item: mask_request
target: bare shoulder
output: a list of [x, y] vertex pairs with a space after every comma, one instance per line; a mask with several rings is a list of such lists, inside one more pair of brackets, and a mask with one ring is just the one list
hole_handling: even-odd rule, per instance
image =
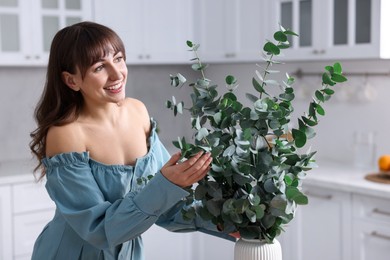
[[60, 153], [77, 152], [82, 152], [86, 151], [86, 147], [83, 136], [82, 131], [78, 123], [74, 122], [66, 125], [60, 126], [53, 126], [50, 128], [46, 137], [46, 156], [50, 157]]
[[149, 130], [150, 126], [150, 119], [148, 111], [144, 103], [141, 101], [137, 99], [131, 98], [126, 98], [124, 102], [125, 106], [127, 107], [130, 114], [131, 118], [137, 120], [139, 124], [143, 125], [147, 131]]

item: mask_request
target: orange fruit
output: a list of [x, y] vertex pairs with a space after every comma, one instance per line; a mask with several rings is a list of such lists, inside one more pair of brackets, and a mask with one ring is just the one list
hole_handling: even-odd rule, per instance
[[390, 155], [383, 155], [379, 157], [378, 163], [379, 169], [382, 171], [390, 171]]

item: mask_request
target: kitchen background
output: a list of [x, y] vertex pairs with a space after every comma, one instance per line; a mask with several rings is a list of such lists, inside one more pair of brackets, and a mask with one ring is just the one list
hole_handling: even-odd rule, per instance
[[[33, 110], [44, 87], [48, 44], [54, 32], [63, 25], [79, 20], [94, 20], [110, 26], [118, 32], [126, 44], [128, 56], [128, 70], [127, 95], [142, 100], [148, 108], [150, 115], [158, 121], [162, 140], [172, 152], [171, 141], [184, 135], [191, 139], [190, 123], [183, 120], [176, 120], [165, 106], [165, 101], [175, 95], [177, 99], [186, 99], [190, 89], [184, 86], [179, 96], [170, 85], [169, 75], [180, 72], [191, 81], [198, 75], [191, 69], [188, 61], [191, 57], [184, 42], [189, 39], [201, 44], [201, 58], [210, 65], [205, 75], [223, 88], [225, 75], [232, 74], [239, 80], [239, 96], [252, 91], [251, 78], [255, 76], [256, 64], [262, 64], [260, 49], [264, 41], [270, 38], [279, 21], [286, 27], [291, 27], [301, 35], [302, 41], [295, 40], [293, 49], [281, 57], [287, 64], [275, 68], [291, 74], [301, 71], [302, 75], [297, 74], [295, 107], [297, 117], [306, 111], [314, 90], [320, 87], [320, 74], [327, 65], [339, 60], [349, 81], [337, 87], [335, 96], [325, 105], [326, 115], [317, 127], [317, 138], [312, 143], [312, 149], [318, 151], [317, 160], [319, 165], [333, 163], [343, 168], [367, 172], [377, 171], [376, 161], [379, 156], [390, 152], [389, 128], [390, 92], [390, 54], [389, 33], [385, 30], [390, 24], [385, 15], [390, 9], [389, 0], [248, 0], [244, 1], [234, 0], [196, 1], [186, 0], [108, 1], [80, 0], [34, 1], [0, 0], [0, 80], [1, 84], [0, 109], [0, 174], [6, 175], [8, 179], [0, 184], [0, 207], [9, 205], [5, 201], [13, 196], [15, 185], [9, 178], [10, 172], [4, 173], [2, 166], [32, 160], [28, 145], [30, 141], [29, 133], [34, 129]], [[7, 228], [5, 224], [0, 224], [0, 259], [27, 259], [32, 242], [27, 240], [24, 251], [17, 249], [16, 219], [24, 214], [21, 210], [8, 217], [0, 215], [11, 223], [12, 228]], [[205, 258], [207, 244], [195, 240], [196, 236], [184, 236], [174, 240], [184, 246], [172, 255], [167, 251], [167, 259], [188, 254], [187, 250], [192, 252], [191, 259], [215, 259], [223, 251], [232, 253], [232, 244], [220, 243], [221, 250], [210, 251]], [[356, 132], [374, 133], [375, 157], [366, 169], [357, 168], [354, 161], [354, 136]], [[351, 258], [353, 254], [343, 247], [335, 259], [388, 259], [383, 256], [376, 258]], [[2, 191], [10, 193], [10, 197], [1, 198]], [[157, 235], [163, 237], [167, 234], [155, 229]], [[389, 246], [390, 233], [386, 233], [386, 242]], [[192, 247], [204, 248], [197, 253]], [[12, 242], [3, 242], [13, 235]], [[292, 260], [307, 259], [301, 256]], [[210, 238], [198, 236], [206, 241]], [[145, 240], [153, 241], [150, 236]]]

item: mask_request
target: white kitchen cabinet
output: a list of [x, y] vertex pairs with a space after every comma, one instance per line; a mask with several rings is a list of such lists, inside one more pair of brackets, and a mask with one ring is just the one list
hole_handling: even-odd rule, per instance
[[262, 61], [262, 48], [265, 38], [264, 34], [266, 23], [264, 14], [267, 12], [263, 4], [264, 0], [247, 0], [243, 1], [237, 0], [215, 0], [211, 1], [205, 0], [198, 0], [194, 6], [194, 20], [195, 36], [194, 41], [200, 44], [199, 52], [202, 60], [208, 62], [217, 62]]
[[213, 260], [217, 259], [230, 260], [234, 260], [234, 249], [235, 243], [229, 240], [224, 239], [206, 234], [204, 233], [198, 232], [193, 234], [192, 251], [192, 258], [189, 260]]
[[191, 249], [193, 245], [192, 240], [192, 233], [176, 233], [170, 232], [158, 226], [154, 225], [147, 231], [142, 235], [145, 251], [145, 260], [153, 260], [157, 259], [162, 260], [191, 260]]
[[33, 179], [32, 173], [24, 175], [12, 175], [12, 171], [23, 171], [23, 167], [21, 163], [19, 167], [15, 166], [2, 168], [0, 164], [1, 170], [5, 169], [11, 177], [5, 176], [0, 176], [0, 260], [13, 260], [31, 259], [33, 246], [38, 236], [48, 222], [54, 217], [55, 205], [50, 199], [45, 188], [44, 183], [35, 183]]
[[380, 58], [390, 58], [390, 33], [387, 29], [390, 22], [390, 18], [387, 12], [390, 7], [390, 2], [386, 0], [276, 0], [267, 2], [269, 11], [268, 16], [269, 23], [267, 27], [270, 31], [266, 34], [270, 37], [271, 33], [278, 28], [279, 24], [298, 33], [301, 37], [291, 37], [292, 48], [285, 51], [285, 60], [306, 60], [339, 59]]
[[1, 229], [0, 236], [0, 260], [5, 260], [12, 259], [12, 218], [11, 195], [11, 188], [8, 186], [0, 186], [0, 231]]
[[388, 199], [378, 198], [370, 196], [354, 195], [353, 198], [353, 242], [353, 259], [360, 260], [368, 260], [372, 259], [379, 260], [388, 260], [390, 252], [390, 203]]
[[47, 65], [48, 57], [51, 41], [54, 35], [59, 29], [83, 20], [91, 20], [91, 0], [42, 0], [38, 1], [24, 0], [8, 0], [6, 1], [0, 1], [0, 65]]
[[118, 33], [125, 45], [128, 64], [188, 63], [192, 57], [188, 51], [186, 40], [192, 40], [193, 36], [192, 0], [166, 0], [162, 1], [150, 0], [113, 0], [111, 1], [94, 1], [94, 20], [111, 28]]
[[314, 259], [319, 260], [344, 260], [351, 259], [351, 200], [349, 193], [309, 185], [305, 187], [304, 191], [310, 200], [308, 205], [298, 207], [295, 218], [290, 223], [280, 240], [282, 247], [284, 260], [310, 260]]
[[27, 257], [31, 257], [33, 246], [37, 237], [40, 233], [45, 225], [53, 218], [55, 205], [54, 204], [49, 197], [44, 186], [44, 183], [20, 183], [12, 185], [13, 218], [13, 238], [14, 250], [13, 254], [16, 259], [22, 259]]

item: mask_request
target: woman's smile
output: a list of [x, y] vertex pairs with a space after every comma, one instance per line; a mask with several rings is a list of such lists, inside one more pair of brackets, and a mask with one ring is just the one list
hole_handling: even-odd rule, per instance
[[103, 88], [110, 93], [116, 94], [122, 91], [124, 83], [123, 85], [123, 82], [122, 82], [118, 83], [118, 84]]

